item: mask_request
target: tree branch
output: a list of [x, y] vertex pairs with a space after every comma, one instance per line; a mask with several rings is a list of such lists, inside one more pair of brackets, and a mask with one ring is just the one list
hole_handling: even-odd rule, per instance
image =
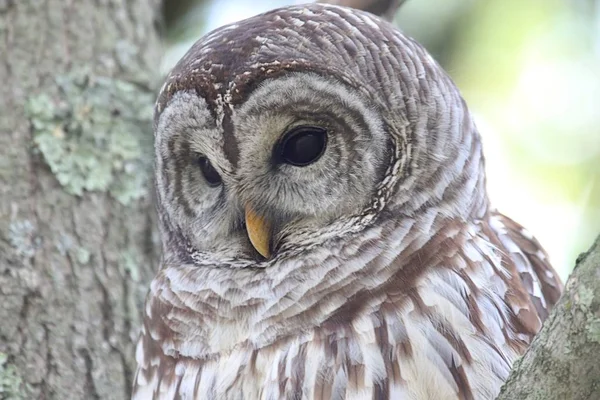
[[591, 249], [578, 258], [576, 266], [567, 283], [564, 293], [525, 355], [514, 367], [497, 400], [565, 400], [600, 399], [600, 236]]

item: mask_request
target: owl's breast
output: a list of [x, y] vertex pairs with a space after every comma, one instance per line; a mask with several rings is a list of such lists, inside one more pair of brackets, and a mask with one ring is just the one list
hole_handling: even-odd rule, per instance
[[[310, 264], [282, 264], [279, 278], [276, 269], [257, 277], [254, 272], [237, 271], [234, 280], [229, 270], [215, 271], [192, 267], [164, 272], [162, 284], [153, 284], [147, 304], [145, 323], [137, 354], [139, 367], [135, 386], [136, 399], [172, 399], [178, 397], [196, 399], [465, 399], [491, 400], [496, 397], [515, 359], [524, 352], [540, 325], [540, 319], [502, 243], [492, 240], [494, 232], [486, 233], [476, 225], [451, 230], [441, 242], [433, 240], [408, 256], [394, 247], [381, 248], [376, 241], [368, 241], [352, 262], [329, 264], [325, 261], [332, 250], [315, 253]], [[533, 294], [539, 292], [539, 281], [532, 280]], [[317, 269], [329, 266], [329, 272]]]
[[[456, 399], [493, 399], [507, 376], [517, 352], [508, 346], [503, 336], [483, 336], [469, 317], [468, 305], [460, 300], [461, 282], [451, 273], [432, 273], [424, 277], [400, 305], [387, 301], [374, 308], [358, 313], [352, 318], [281, 339], [268, 346], [258, 349], [246, 344], [237, 345], [231, 350], [207, 359], [162, 356], [153, 360], [140, 361], [159, 365], [144, 381], [160, 378], [161, 382], [148, 383], [156, 388], [157, 398], [171, 399], [174, 389], [182, 398], [203, 399]], [[493, 321], [501, 321], [500, 315], [485, 316], [491, 333], [500, 333], [501, 325], [493, 326]]]

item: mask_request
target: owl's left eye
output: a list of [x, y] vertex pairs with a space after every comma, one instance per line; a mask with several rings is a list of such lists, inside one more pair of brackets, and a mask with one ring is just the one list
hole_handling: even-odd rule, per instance
[[205, 179], [210, 186], [215, 187], [221, 184], [222, 181], [220, 176], [216, 170], [205, 156], [198, 156], [197, 163]]

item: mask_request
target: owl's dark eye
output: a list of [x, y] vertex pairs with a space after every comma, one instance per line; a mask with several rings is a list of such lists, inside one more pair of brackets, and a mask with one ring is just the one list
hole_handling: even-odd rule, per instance
[[321, 157], [325, 150], [327, 142], [327, 131], [321, 127], [311, 126], [299, 126], [292, 129], [284, 135], [276, 149], [278, 159], [282, 162], [296, 166], [306, 166], [316, 161]]
[[197, 163], [203, 175], [207, 182], [210, 186], [215, 187], [219, 185], [222, 181], [220, 176], [208, 159], [204, 156], [199, 156], [197, 159]]

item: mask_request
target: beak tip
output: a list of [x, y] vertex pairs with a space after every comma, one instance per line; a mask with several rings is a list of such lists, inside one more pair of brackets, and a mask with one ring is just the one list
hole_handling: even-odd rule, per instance
[[245, 208], [245, 218], [247, 233], [252, 245], [261, 256], [267, 259], [271, 256], [270, 248], [271, 230], [271, 224], [264, 218], [255, 213], [251, 207], [247, 206]]
[[269, 259], [271, 255], [270, 252], [271, 251], [263, 251], [258, 253], [265, 259]]

